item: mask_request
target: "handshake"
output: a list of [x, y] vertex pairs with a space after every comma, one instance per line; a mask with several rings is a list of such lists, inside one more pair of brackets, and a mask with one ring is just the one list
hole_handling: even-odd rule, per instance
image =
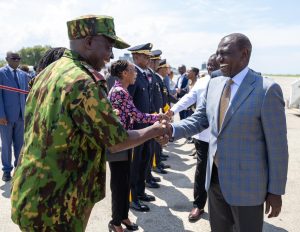
[[174, 114], [173, 112], [169, 110], [169, 111], [164, 114], [159, 114], [159, 121], [158, 121], [152, 126], [154, 131], [158, 134], [156, 135], [154, 139], [160, 144], [163, 145], [167, 144], [172, 137], [173, 129], [170, 123], [171, 119]]

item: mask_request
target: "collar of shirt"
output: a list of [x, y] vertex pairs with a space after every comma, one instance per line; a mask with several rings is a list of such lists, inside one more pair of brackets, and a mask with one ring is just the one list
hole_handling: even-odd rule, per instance
[[[8, 69], [10, 70], [13, 75], [14, 69], [12, 68], [7, 64]], [[18, 74], [18, 67], [16, 70]]]
[[229, 102], [230, 106], [231, 104], [231, 103], [239, 88], [246, 75], [248, 72], [249, 68], [247, 67], [245, 67], [242, 71], [233, 77], [232, 79], [234, 83], [231, 86], [230, 104]]
[[163, 79], [163, 78], [159, 73], [155, 73], [161, 78], [162, 81]]
[[137, 69], [142, 73], [143, 73], [147, 74], [147, 70], [145, 69], [140, 68], [138, 65], [134, 64]]
[[249, 69], [247, 65], [242, 71], [235, 75], [232, 79], [235, 85], [237, 85], [239, 87], [244, 79], [246, 75], [247, 74]]
[[127, 89], [123, 87], [120, 81], [119, 80], [115, 80], [115, 84], [114, 84], [112, 89], [116, 87], [119, 87], [120, 88], [128, 94], [128, 98], [131, 99], [132, 99], [132, 98]]
[[114, 86], [117, 87], [122, 87], [123, 89], [123, 87], [120, 81], [119, 80], [115, 80], [115, 82]]

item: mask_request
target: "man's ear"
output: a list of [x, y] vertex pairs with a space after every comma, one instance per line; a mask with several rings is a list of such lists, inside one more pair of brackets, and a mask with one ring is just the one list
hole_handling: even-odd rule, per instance
[[92, 47], [93, 37], [91, 36], [86, 36], [84, 39], [84, 45], [85, 49], [90, 50]]
[[247, 62], [250, 60], [250, 53], [248, 48], [243, 48], [242, 53], [242, 59]]

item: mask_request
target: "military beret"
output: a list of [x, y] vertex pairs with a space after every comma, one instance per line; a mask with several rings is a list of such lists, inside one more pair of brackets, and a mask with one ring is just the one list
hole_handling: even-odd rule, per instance
[[128, 48], [130, 45], [117, 36], [116, 35], [114, 27], [114, 20], [113, 18], [109, 16], [90, 15], [86, 15], [77, 18], [73, 20], [67, 22], [68, 34], [70, 40], [80, 39], [85, 37], [88, 36], [93, 36], [102, 35], [110, 38], [114, 40], [115, 44], [114, 45], [115, 48], [123, 49], [124, 48]]
[[152, 55], [151, 50], [153, 46], [151, 43], [148, 43], [144, 44], [132, 47], [127, 50], [129, 51], [133, 54], [135, 53], [139, 54], [143, 54], [151, 56]]
[[150, 52], [152, 53], [150, 59], [154, 60], [161, 59], [161, 57], [160, 57], [162, 53], [162, 51], [160, 50], [154, 50]]
[[168, 63], [167, 65], [166, 59], [164, 59], [160, 61], [159, 64], [158, 69], [161, 68], [166, 68], [170, 67]]

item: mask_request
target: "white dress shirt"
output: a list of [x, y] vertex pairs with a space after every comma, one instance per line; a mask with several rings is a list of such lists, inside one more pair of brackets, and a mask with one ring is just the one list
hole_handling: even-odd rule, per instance
[[228, 108], [230, 107], [231, 103], [241, 84], [249, 70], [248, 66], [247, 68], [246, 66], [243, 70], [232, 78], [233, 82], [231, 85], [231, 91], [230, 100]]
[[[187, 108], [195, 103], [197, 108], [200, 103], [200, 100], [206, 89], [211, 76], [207, 75], [206, 76], [197, 80], [197, 81], [191, 90], [180, 99], [171, 109], [171, 111], [175, 113], [174, 114], [178, 113], [183, 110], [187, 109]], [[194, 135], [193, 138], [206, 142], [210, 141], [209, 140], [209, 128], [207, 128], [207, 129], [198, 134]]]
[[181, 89], [181, 84], [182, 86], [183, 79], [185, 75], [186, 74], [182, 74], [182, 75], [178, 77], [178, 81], [177, 88], [180, 89]]

